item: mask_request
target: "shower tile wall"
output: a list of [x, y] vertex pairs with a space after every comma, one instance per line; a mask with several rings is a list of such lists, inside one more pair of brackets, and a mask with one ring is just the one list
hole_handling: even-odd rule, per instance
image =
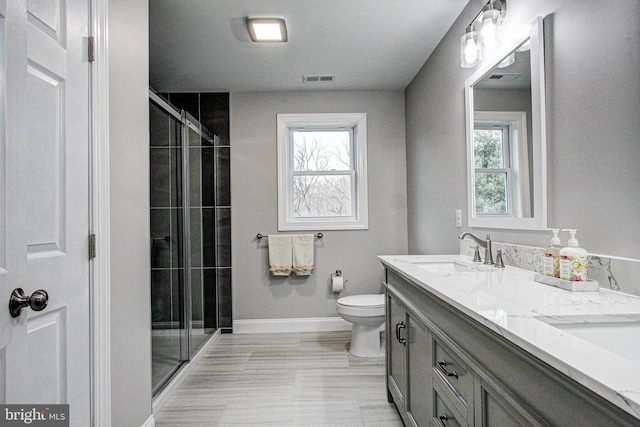
[[[217, 304], [217, 324], [222, 332], [230, 332], [232, 327], [231, 294], [231, 211], [230, 186], [229, 93], [166, 93], [161, 95], [177, 108], [185, 110], [216, 136], [214, 146], [203, 142], [201, 147], [190, 147], [191, 162], [197, 157], [201, 166], [201, 178], [200, 199], [194, 199], [195, 193], [191, 195], [192, 223], [194, 216], [201, 219], [201, 233], [198, 237], [201, 241], [200, 265], [192, 270], [192, 280], [200, 280], [193, 289], [200, 287], [205, 304]], [[215, 316], [211, 310], [205, 310], [203, 320], [205, 328], [215, 325]], [[196, 244], [193, 234], [194, 232], [192, 224], [192, 245]]]

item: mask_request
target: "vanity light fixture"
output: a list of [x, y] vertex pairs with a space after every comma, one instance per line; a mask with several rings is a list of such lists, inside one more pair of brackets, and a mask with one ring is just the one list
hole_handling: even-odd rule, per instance
[[501, 17], [500, 12], [496, 9], [494, 9], [492, 3], [490, 2], [483, 10], [479, 18], [481, 25], [481, 35], [483, 46], [484, 48], [491, 49], [498, 47], [501, 42], [499, 37], [499, 33], [501, 21]]
[[286, 24], [283, 18], [246, 17], [246, 25], [250, 36], [253, 42], [265, 42], [270, 43], [287, 42], [288, 38]]
[[482, 54], [481, 43], [478, 32], [474, 29], [476, 25], [472, 24], [467, 27], [465, 34], [461, 39], [461, 66], [464, 68], [472, 68], [479, 64]]
[[465, 33], [461, 39], [461, 66], [464, 68], [472, 68], [480, 63], [484, 51], [494, 49], [500, 45], [500, 28], [506, 14], [506, 0], [490, 0], [467, 28]]

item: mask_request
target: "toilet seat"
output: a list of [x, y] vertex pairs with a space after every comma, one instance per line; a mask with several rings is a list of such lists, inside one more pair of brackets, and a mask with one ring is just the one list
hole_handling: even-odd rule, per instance
[[338, 312], [346, 315], [364, 317], [385, 316], [385, 294], [363, 294], [343, 297], [337, 300], [337, 308]]
[[384, 307], [385, 301], [384, 294], [364, 294], [360, 295], [355, 295], [343, 297], [338, 299], [337, 303], [344, 306], [355, 307]]

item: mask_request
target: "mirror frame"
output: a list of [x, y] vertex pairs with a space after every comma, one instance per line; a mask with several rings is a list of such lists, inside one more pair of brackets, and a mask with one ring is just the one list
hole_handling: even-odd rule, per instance
[[[467, 182], [468, 204], [468, 227], [511, 229], [532, 230], [541, 230], [547, 228], [547, 178], [546, 145], [545, 76], [544, 45], [543, 18], [539, 17], [533, 22], [529, 35], [514, 39], [512, 43], [506, 45], [491, 58], [498, 60], [483, 62], [479, 68], [465, 83], [466, 137], [467, 141]], [[533, 158], [531, 163], [533, 171], [533, 199], [534, 207], [531, 218], [518, 218], [480, 217], [475, 214], [474, 152], [473, 141], [474, 117], [473, 86], [478, 82], [508, 55], [524, 42], [529, 37], [531, 42], [530, 57], [531, 61], [532, 127]]]

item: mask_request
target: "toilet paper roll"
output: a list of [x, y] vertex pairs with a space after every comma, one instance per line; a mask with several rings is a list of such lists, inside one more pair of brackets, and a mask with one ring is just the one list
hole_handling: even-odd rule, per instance
[[332, 292], [337, 293], [338, 293], [342, 291], [344, 287], [344, 282], [343, 277], [337, 276], [332, 276]]

